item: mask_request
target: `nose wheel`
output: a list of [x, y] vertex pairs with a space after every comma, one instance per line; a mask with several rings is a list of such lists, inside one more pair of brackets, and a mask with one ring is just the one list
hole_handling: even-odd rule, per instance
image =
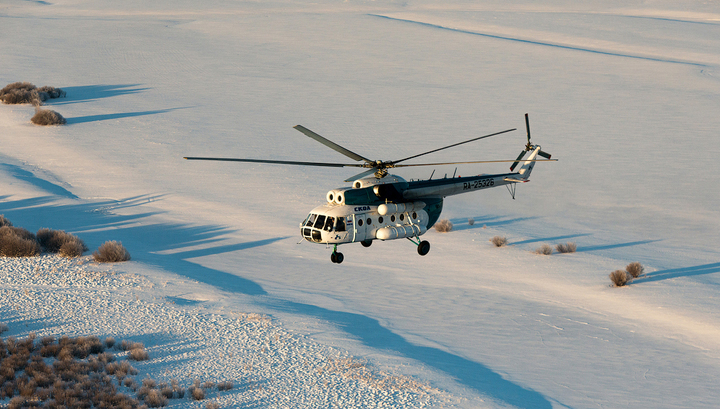
[[333, 263], [340, 264], [344, 261], [344, 257], [342, 253], [337, 252], [337, 245], [335, 245], [332, 253], [330, 258]]

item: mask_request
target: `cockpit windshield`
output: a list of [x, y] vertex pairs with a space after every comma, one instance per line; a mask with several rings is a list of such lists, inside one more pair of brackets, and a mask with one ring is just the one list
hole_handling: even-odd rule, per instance
[[305, 226], [312, 227], [315, 222], [317, 215], [312, 213], [308, 215], [304, 224]]
[[314, 225], [313, 227], [317, 229], [322, 229], [325, 222], [326, 216], [324, 215], [318, 215]]

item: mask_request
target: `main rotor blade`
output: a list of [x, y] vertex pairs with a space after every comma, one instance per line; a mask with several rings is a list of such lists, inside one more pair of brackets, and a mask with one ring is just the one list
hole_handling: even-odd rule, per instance
[[296, 125], [294, 128], [309, 137], [334, 150], [348, 157], [357, 161], [363, 160], [369, 163], [375, 163], [373, 161], [355, 153], [329, 140], [310, 130], [306, 128], [301, 125]]
[[368, 170], [356, 175], [350, 177], [343, 181], [346, 182], [352, 182], [374, 173], [377, 171], [377, 168], [372, 168]]
[[[478, 161], [456, 162], [436, 163], [414, 164], [405, 164], [392, 166], [395, 167], [405, 167], [428, 166], [453, 165], [454, 164], [466, 164], [489, 163], [504, 163], [515, 162], [515, 160], [488, 160], [484, 161]], [[531, 160], [526, 160], [524, 161], [540, 162], [555, 161], [559, 161], [556, 159], [533, 159]]]
[[225, 161], [247, 162], [256, 163], [267, 163], [272, 164], [293, 165], [310, 166], [333, 167], [365, 167], [363, 164], [345, 164], [331, 163], [313, 162], [291, 161], [272, 160], [252, 159], [224, 158], [200, 157], [184, 157], [184, 159], [191, 160]]
[[[439, 151], [467, 143], [482, 139], [516, 130], [516, 128], [512, 128], [514, 129], [510, 129], [503, 131], [494, 133], [475, 138], [465, 141], [457, 143], [447, 146], [422, 153], [409, 157], [395, 161], [389, 162], [392, 164], [396, 164], [406, 160], [412, 159], [421, 156]], [[457, 163], [463, 163], [462, 161]]]

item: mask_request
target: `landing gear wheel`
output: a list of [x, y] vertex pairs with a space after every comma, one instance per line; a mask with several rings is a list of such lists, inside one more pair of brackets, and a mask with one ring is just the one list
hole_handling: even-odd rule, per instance
[[423, 256], [427, 254], [429, 254], [428, 253], [430, 249], [430, 243], [427, 241], [421, 241], [418, 246], [417, 250], [419, 255]]
[[372, 240], [365, 240], [361, 241], [362, 246], [368, 248], [366, 247], [370, 247], [372, 244]]
[[342, 253], [333, 252], [332, 254], [331, 252], [331, 261], [338, 264], [342, 263], [344, 259], [344, 257]]

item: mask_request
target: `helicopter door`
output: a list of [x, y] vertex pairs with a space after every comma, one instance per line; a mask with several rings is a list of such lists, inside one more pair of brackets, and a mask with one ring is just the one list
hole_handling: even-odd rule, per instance
[[353, 214], [353, 242], [365, 240], [368, 226], [366, 222], [368, 218], [368, 214]]

